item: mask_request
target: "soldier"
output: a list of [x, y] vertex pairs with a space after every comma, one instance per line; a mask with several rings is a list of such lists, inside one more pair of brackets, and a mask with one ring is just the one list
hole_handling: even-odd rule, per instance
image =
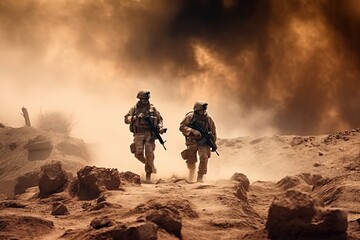
[[197, 178], [197, 182], [203, 182], [203, 177], [207, 172], [207, 167], [208, 159], [211, 155], [210, 148], [206, 141], [203, 141], [203, 137], [199, 131], [189, 126], [192, 122], [196, 121], [206, 133], [210, 133], [210, 138], [214, 145], [212, 151], [216, 151], [216, 129], [215, 124], [211, 117], [207, 114], [206, 110], [208, 105], [207, 103], [202, 101], [197, 101], [194, 105], [193, 111], [187, 113], [185, 117], [181, 123], [179, 129], [185, 137], [185, 143], [188, 148], [181, 153], [184, 160], [186, 160], [187, 166], [189, 170], [189, 180], [194, 182], [195, 172], [196, 171], [197, 153], [198, 153], [200, 160]]
[[150, 92], [145, 90], [138, 91], [137, 97], [139, 100], [134, 107], [133, 106], [125, 116], [125, 123], [130, 125], [129, 127], [131, 132], [133, 133], [134, 138], [133, 142], [130, 146], [131, 151], [139, 161], [145, 164], [146, 179], [147, 183], [151, 181], [151, 174], [157, 172], [154, 163], [155, 138], [150, 128], [145, 120], [146, 117], [150, 117], [151, 123], [159, 129], [159, 133], [164, 133], [166, 129], [163, 128], [163, 119], [159, 112], [149, 101], [150, 96]]

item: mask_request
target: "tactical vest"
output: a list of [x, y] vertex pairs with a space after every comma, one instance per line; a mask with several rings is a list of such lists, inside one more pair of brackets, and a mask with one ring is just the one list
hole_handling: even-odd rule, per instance
[[[185, 115], [192, 114], [190, 123], [191, 122], [193, 121], [197, 121], [205, 131], [211, 131], [210, 126], [209, 117], [203, 118], [199, 118], [199, 117], [195, 115], [193, 111], [190, 112]], [[186, 136], [185, 137], [186, 141], [197, 141], [201, 139], [203, 137]]]
[[[153, 125], [157, 126], [158, 122], [158, 121], [155, 108], [151, 103], [149, 106], [149, 107], [140, 108], [136, 105], [133, 107], [134, 109], [133, 117], [135, 114], [136, 116], [140, 114], [141, 113], [145, 114], [145, 118], [147, 116], [149, 116], [151, 121]], [[129, 127], [131, 132], [134, 133], [139, 133], [149, 131], [150, 129], [143, 118], [139, 119], [138, 117], [136, 120], [131, 123]]]

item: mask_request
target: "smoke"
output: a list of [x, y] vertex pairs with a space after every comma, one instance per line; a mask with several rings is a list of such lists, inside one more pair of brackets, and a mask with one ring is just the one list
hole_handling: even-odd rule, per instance
[[[209, 103], [209, 114], [215, 119], [220, 137], [225, 138], [247, 135], [286, 134], [314, 134], [331, 132], [360, 126], [360, 81], [360, 4], [355, 0], [322, 0], [274, 1], [266, 0], [240, 1], [228, 0], [121, 0], [56, 1], [34, 0], [21, 1], [1, 0], [0, 5], [0, 97], [0, 120], [11, 125], [21, 125], [22, 120], [17, 111], [23, 106], [28, 107], [34, 115], [43, 111], [61, 110], [73, 116], [79, 123], [74, 128], [74, 134], [94, 142], [107, 142], [109, 148], [103, 149], [102, 162], [111, 162], [134, 157], [123, 154], [131, 140], [131, 136], [123, 122], [123, 116], [135, 102], [136, 92], [140, 89], [150, 89], [152, 96], [151, 100], [161, 112], [169, 129], [168, 141], [176, 143], [172, 154], [177, 157], [183, 143], [178, 131], [178, 125], [185, 113], [190, 111], [194, 102], [201, 98]], [[109, 150], [110, 146], [116, 147], [121, 145], [126, 147], [115, 153]]]

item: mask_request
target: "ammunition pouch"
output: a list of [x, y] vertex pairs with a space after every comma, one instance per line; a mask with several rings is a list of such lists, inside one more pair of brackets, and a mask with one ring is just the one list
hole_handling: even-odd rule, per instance
[[186, 149], [181, 152], [181, 157], [185, 160], [189, 159], [188, 158], [188, 150]]
[[136, 148], [135, 143], [132, 143], [130, 146], [130, 150], [132, 154], [135, 154], [136, 152]]

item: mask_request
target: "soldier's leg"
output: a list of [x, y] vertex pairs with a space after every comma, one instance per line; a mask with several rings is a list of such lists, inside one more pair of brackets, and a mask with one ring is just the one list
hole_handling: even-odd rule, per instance
[[193, 144], [187, 144], [187, 159], [186, 161], [187, 167], [189, 170], [189, 181], [191, 181], [191, 182], [195, 180], [196, 165], [197, 159], [197, 146]]
[[201, 145], [198, 150], [200, 162], [199, 165], [198, 175], [198, 179], [196, 179], [200, 182], [202, 182], [203, 178], [203, 176], [207, 173], [207, 169], [208, 159], [210, 156], [210, 147], [209, 147], [205, 145]]
[[146, 173], [155, 173], [157, 172], [155, 167], [154, 164], [154, 160], [155, 156], [154, 155], [155, 145], [155, 141], [151, 139], [151, 135], [149, 134], [146, 139], [145, 142], [145, 156], [146, 160], [145, 165], [145, 169]]
[[145, 163], [146, 162], [144, 154], [144, 143], [145, 139], [143, 135], [143, 134], [136, 133], [138, 134], [134, 134], [134, 142], [136, 150], [135, 155], [136, 158], [143, 163]]

